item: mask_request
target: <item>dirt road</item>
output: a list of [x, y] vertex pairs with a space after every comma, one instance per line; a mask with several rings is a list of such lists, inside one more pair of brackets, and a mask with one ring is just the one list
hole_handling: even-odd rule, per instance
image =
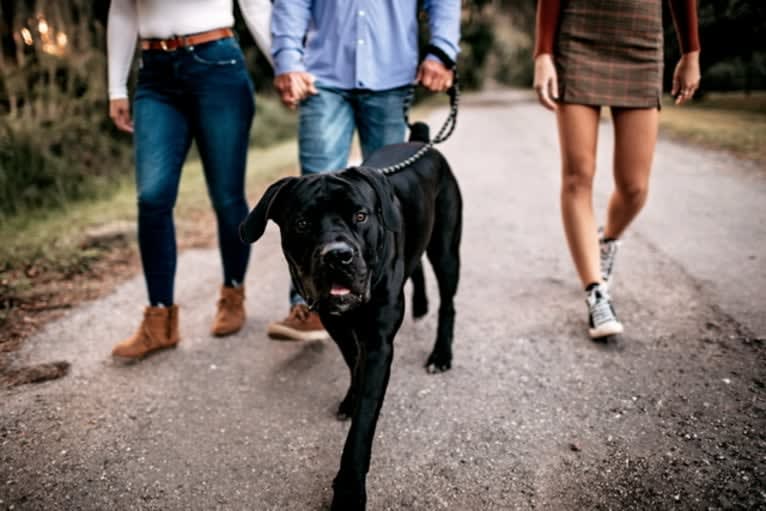
[[[458, 298], [454, 367], [449, 373], [428, 376], [422, 367], [435, 335], [435, 313], [416, 323], [407, 318], [397, 339], [394, 368], [376, 439], [368, 485], [370, 510], [649, 509], [765, 509], [766, 501], [766, 176], [758, 169], [722, 154], [663, 141], [659, 144], [649, 205], [622, 246], [613, 295], [627, 333], [617, 342], [601, 346], [586, 339], [586, 308], [566, 250], [558, 209], [558, 151], [553, 117], [518, 92], [495, 92], [467, 98], [461, 109], [457, 133], [443, 148], [458, 175], [466, 201], [462, 280]], [[221, 340], [207, 335], [221, 273], [216, 250], [189, 250], [180, 257], [177, 290], [183, 340], [179, 348], [128, 367], [113, 365], [108, 356], [112, 343], [133, 331], [144, 299], [144, 281], [135, 277], [105, 299], [77, 308], [27, 343], [24, 361], [71, 360], [72, 374], [58, 381], [0, 391], [0, 509], [317, 510], [327, 507], [347, 425], [332, 416], [348, 382], [343, 362], [333, 343], [282, 344], [265, 338], [266, 323], [286, 313], [287, 275], [274, 226], [255, 248], [247, 284], [249, 320], [243, 333]], [[610, 185], [611, 125], [605, 121], [601, 132], [597, 204], [602, 212]], [[444, 112], [434, 112], [433, 124], [442, 121]], [[437, 297], [430, 277], [431, 301]]]

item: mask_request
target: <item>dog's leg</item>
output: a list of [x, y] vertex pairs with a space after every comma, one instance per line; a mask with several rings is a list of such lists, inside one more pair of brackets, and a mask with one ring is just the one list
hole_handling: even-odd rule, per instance
[[422, 263], [421, 260], [412, 272], [411, 279], [413, 285], [412, 302], [412, 313], [414, 318], [418, 319], [426, 315], [428, 311], [428, 301], [425, 286], [425, 281]]
[[438, 327], [435, 345], [425, 365], [427, 371], [433, 373], [446, 371], [451, 369], [455, 311], [454, 301], [459, 279], [460, 261], [459, 246], [461, 231], [461, 219], [458, 212], [456, 216], [448, 216], [440, 226], [434, 228], [432, 238], [427, 249], [428, 258], [432, 265], [438, 284], [440, 296], [440, 304], [438, 316]]
[[366, 477], [369, 467], [372, 444], [379, 415], [389, 379], [391, 363], [393, 358], [393, 337], [400, 324], [403, 313], [403, 298], [401, 296], [398, 317], [389, 313], [370, 320], [365, 330], [365, 335], [360, 334], [358, 385], [351, 426], [344, 447], [339, 470], [333, 484], [334, 494], [331, 511], [358, 511], [366, 509]]
[[338, 347], [350, 371], [350, 382], [348, 390], [344, 398], [341, 402], [336, 413], [336, 417], [342, 421], [348, 420], [352, 416], [353, 408], [355, 404], [355, 390], [357, 386], [358, 366], [358, 342], [353, 331], [348, 328], [342, 321], [338, 321], [332, 318], [323, 318], [323, 323], [325, 327]]

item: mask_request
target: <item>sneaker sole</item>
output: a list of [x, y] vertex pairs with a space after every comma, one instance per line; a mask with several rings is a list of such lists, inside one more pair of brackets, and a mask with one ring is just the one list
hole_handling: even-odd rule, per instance
[[270, 339], [280, 341], [316, 341], [329, 339], [329, 335], [326, 330], [302, 331], [293, 329], [282, 325], [275, 324], [269, 326], [267, 330], [267, 334]]
[[598, 339], [609, 336], [623, 333], [624, 328], [622, 324], [616, 321], [611, 321], [594, 328], [589, 328], [589, 334], [592, 339]]

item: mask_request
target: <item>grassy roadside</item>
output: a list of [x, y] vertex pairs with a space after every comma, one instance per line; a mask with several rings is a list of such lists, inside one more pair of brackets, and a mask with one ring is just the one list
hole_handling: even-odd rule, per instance
[[742, 93], [710, 93], [702, 99], [679, 107], [674, 105], [669, 97], [665, 99], [664, 106], [660, 116], [660, 125], [662, 132], [674, 138], [713, 149], [728, 151], [741, 158], [755, 161], [762, 165], [766, 165], [766, 102], [766, 92], [760, 91], [747, 96]]
[[[49, 321], [82, 301], [99, 297], [139, 270], [140, 265], [135, 237], [135, 186], [129, 176], [109, 198], [83, 201], [66, 209], [15, 217], [0, 224], [0, 382], [27, 383], [29, 376], [44, 379], [61, 376], [60, 371], [54, 371], [53, 376], [37, 367], [22, 372], [10, 371], [13, 354], [27, 337]], [[215, 221], [207, 194], [201, 163], [198, 159], [190, 159], [184, 167], [175, 215], [179, 248], [211, 246], [215, 243]], [[248, 158], [247, 190], [251, 205], [262, 192], [265, 186], [280, 176], [295, 173], [297, 149], [295, 141], [291, 140], [263, 149], [251, 149]]]

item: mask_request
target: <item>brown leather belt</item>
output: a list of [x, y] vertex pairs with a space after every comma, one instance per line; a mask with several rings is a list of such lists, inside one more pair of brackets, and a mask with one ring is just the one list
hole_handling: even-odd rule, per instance
[[220, 28], [204, 32], [183, 36], [178, 36], [167, 39], [145, 39], [141, 40], [141, 48], [144, 50], [158, 50], [170, 52], [180, 48], [193, 46], [235, 36], [232, 28]]

